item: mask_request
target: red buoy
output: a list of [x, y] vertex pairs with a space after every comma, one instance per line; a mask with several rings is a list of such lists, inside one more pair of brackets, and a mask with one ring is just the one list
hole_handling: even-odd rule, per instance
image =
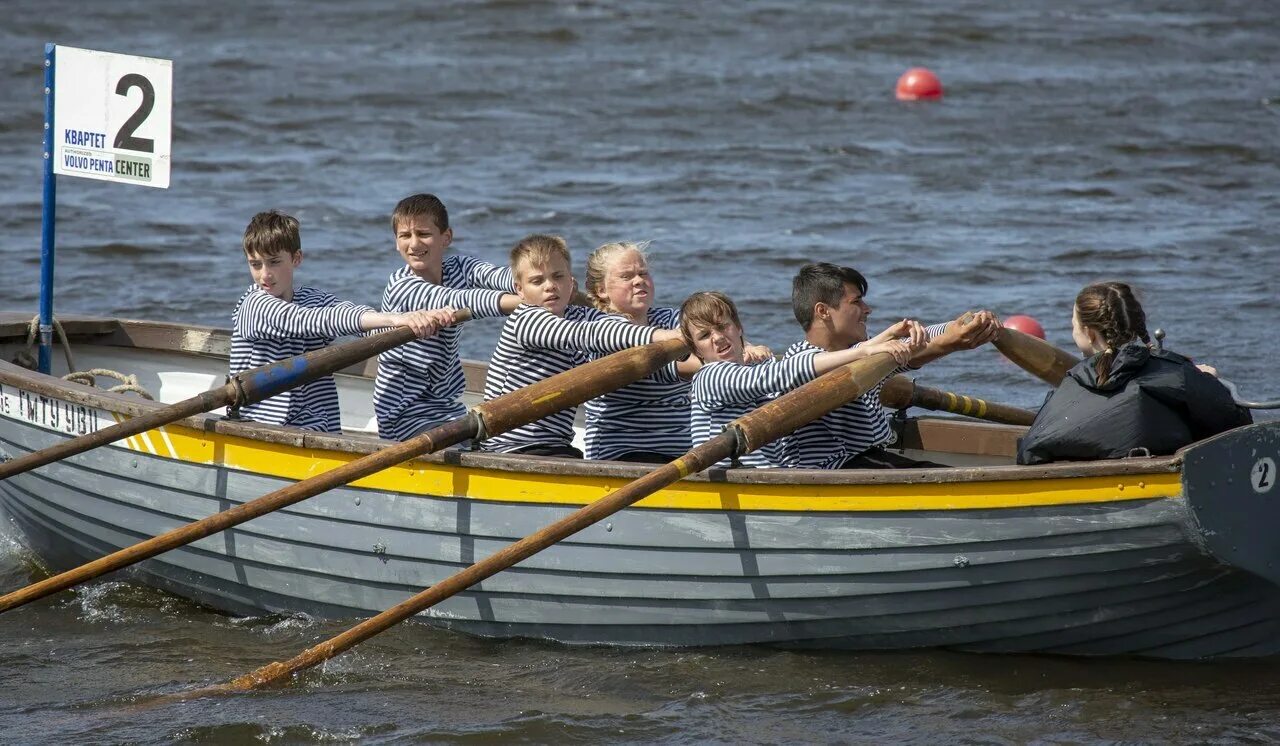
[[926, 68], [916, 67], [908, 70], [898, 79], [896, 90], [896, 96], [898, 100], [927, 100], [940, 99], [943, 94], [942, 84], [936, 75]]
[[1039, 322], [1030, 316], [1022, 315], [1012, 315], [1004, 319], [1003, 324], [1004, 327], [1013, 329], [1041, 339], [1045, 339], [1045, 334], [1043, 328]]

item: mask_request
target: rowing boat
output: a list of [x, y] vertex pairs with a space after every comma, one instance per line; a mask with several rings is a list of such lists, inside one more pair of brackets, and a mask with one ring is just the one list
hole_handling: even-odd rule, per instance
[[[1280, 649], [1280, 548], [1270, 529], [1278, 515], [1275, 465], [1280, 459], [1280, 422], [1256, 424], [1195, 444], [1172, 456], [1025, 467], [1012, 464], [1022, 427], [922, 416], [901, 422], [898, 445], [910, 455], [958, 464], [951, 469], [882, 471], [716, 470], [679, 482], [421, 614], [421, 620], [475, 635], [542, 638], [577, 644], [688, 646], [762, 643], [783, 646], [862, 649], [941, 647], [978, 651], [1197, 658], [1274, 656]], [[449, 451], [414, 460], [147, 561], [124, 572], [131, 578], [235, 614], [302, 613], [323, 617], [367, 617], [644, 474], [650, 466]], [[374, 361], [338, 374], [345, 434], [319, 434], [208, 415], [197, 416], [0, 481], [0, 506], [33, 553], [52, 570], [69, 568], [373, 452], [386, 444], [371, 432]], [[127, 372], [158, 402], [175, 402], [224, 383], [230, 339], [225, 330], [176, 324], [83, 317], [62, 320], [77, 368]], [[27, 320], [0, 313], [0, 460], [14, 458], [160, 407], [132, 392], [113, 392], [36, 373], [10, 362], [27, 349]], [[484, 366], [467, 364], [469, 398], [481, 387]]]

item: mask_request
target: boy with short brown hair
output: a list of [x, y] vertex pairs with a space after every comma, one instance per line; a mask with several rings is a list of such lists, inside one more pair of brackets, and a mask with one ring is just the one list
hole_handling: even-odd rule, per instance
[[[382, 311], [395, 312], [452, 307], [470, 309], [473, 318], [507, 315], [519, 305], [510, 270], [462, 254], [444, 255], [454, 238], [446, 208], [436, 195], [416, 194], [399, 201], [390, 220], [397, 250], [406, 265], [391, 275], [382, 297]], [[374, 397], [379, 434], [386, 439], [406, 440], [434, 426], [466, 414], [460, 399], [466, 385], [458, 350], [461, 327], [450, 327], [429, 339], [415, 340], [380, 355]]]
[[[442, 309], [433, 313], [385, 314], [307, 286], [293, 288], [294, 271], [303, 261], [298, 219], [275, 210], [256, 214], [245, 229], [242, 246], [254, 283], [238, 300], [234, 314], [229, 371], [231, 375], [328, 346], [337, 337], [392, 326], [408, 326], [421, 336], [428, 336], [444, 325], [452, 324], [452, 309]], [[341, 432], [340, 408], [335, 380], [329, 375], [262, 401], [240, 407], [239, 416], [255, 421], [334, 433]]]

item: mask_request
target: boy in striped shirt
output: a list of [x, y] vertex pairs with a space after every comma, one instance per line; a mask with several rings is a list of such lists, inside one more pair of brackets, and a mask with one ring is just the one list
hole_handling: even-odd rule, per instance
[[[431, 313], [389, 314], [376, 312], [372, 308], [336, 298], [330, 294], [310, 287], [293, 288], [293, 272], [303, 261], [298, 220], [276, 210], [256, 214], [245, 229], [242, 246], [254, 282], [238, 301], [233, 317], [229, 370], [231, 375], [325, 347], [337, 337], [392, 326], [409, 326], [422, 338], [453, 322], [451, 308]], [[238, 415], [254, 421], [333, 433], [341, 433], [340, 407], [334, 377], [327, 376], [242, 408]]]
[[[511, 251], [511, 264], [521, 305], [507, 319], [489, 366], [484, 395], [486, 401], [583, 364], [590, 354], [603, 355], [635, 346], [679, 337], [676, 330], [655, 329], [605, 317], [602, 312], [585, 306], [568, 305], [575, 286], [567, 244], [560, 236], [532, 235], [520, 241]], [[575, 406], [484, 441], [481, 446], [488, 451], [574, 458], [582, 458], [582, 453], [572, 445]]]
[[[905, 320], [863, 345], [837, 351], [810, 353], [750, 365], [743, 361], [743, 330], [736, 307], [728, 297], [718, 292], [699, 292], [689, 297], [681, 307], [681, 331], [686, 342], [704, 364], [692, 379], [691, 435], [695, 447], [719, 435], [729, 423], [783, 394], [843, 365], [880, 352], [890, 353], [900, 364], [905, 364], [912, 354], [925, 348], [928, 333], [916, 321]], [[741, 466], [764, 468], [784, 466], [784, 437], [740, 458]], [[731, 463], [725, 459], [716, 466], [729, 467]]]
[[[407, 264], [391, 275], [382, 297], [383, 312], [404, 312], [421, 309], [468, 308], [473, 317], [495, 317], [511, 313], [519, 304], [510, 270], [464, 255], [444, 255], [453, 240], [448, 214], [442, 202], [432, 194], [415, 194], [398, 202], [390, 220], [398, 252]], [[374, 404], [380, 437], [404, 441], [441, 423], [464, 416], [466, 409], [460, 400], [466, 385], [458, 350], [461, 328], [449, 326], [433, 337], [410, 342], [380, 355], [374, 393]]]
[[[889, 416], [879, 402], [883, 381], [860, 397], [795, 431], [785, 442], [784, 465], [795, 468], [912, 468], [945, 466], [939, 463], [919, 461], [885, 450], [883, 445], [893, 439]], [[806, 336], [787, 350], [784, 360], [831, 350], [856, 349], [867, 344], [866, 320], [873, 310], [864, 300], [869, 284], [857, 270], [828, 263], [818, 263], [803, 266], [793, 281], [793, 311]], [[958, 350], [974, 348], [992, 340], [999, 329], [999, 321], [989, 311], [980, 311], [967, 320], [961, 319], [928, 327], [929, 342], [925, 348], [913, 354], [909, 362], [893, 373], [903, 373]]]

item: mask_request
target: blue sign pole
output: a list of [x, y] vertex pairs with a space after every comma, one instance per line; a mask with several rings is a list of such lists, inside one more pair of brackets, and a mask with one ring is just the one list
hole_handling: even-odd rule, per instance
[[41, 285], [40, 289], [38, 369], [41, 373], [50, 374], [53, 330], [53, 287], [55, 242], [56, 178], [53, 172], [55, 54], [56, 45], [46, 42], [44, 83], [45, 101], [45, 117], [43, 147], [44, 155], [41, 269]]

